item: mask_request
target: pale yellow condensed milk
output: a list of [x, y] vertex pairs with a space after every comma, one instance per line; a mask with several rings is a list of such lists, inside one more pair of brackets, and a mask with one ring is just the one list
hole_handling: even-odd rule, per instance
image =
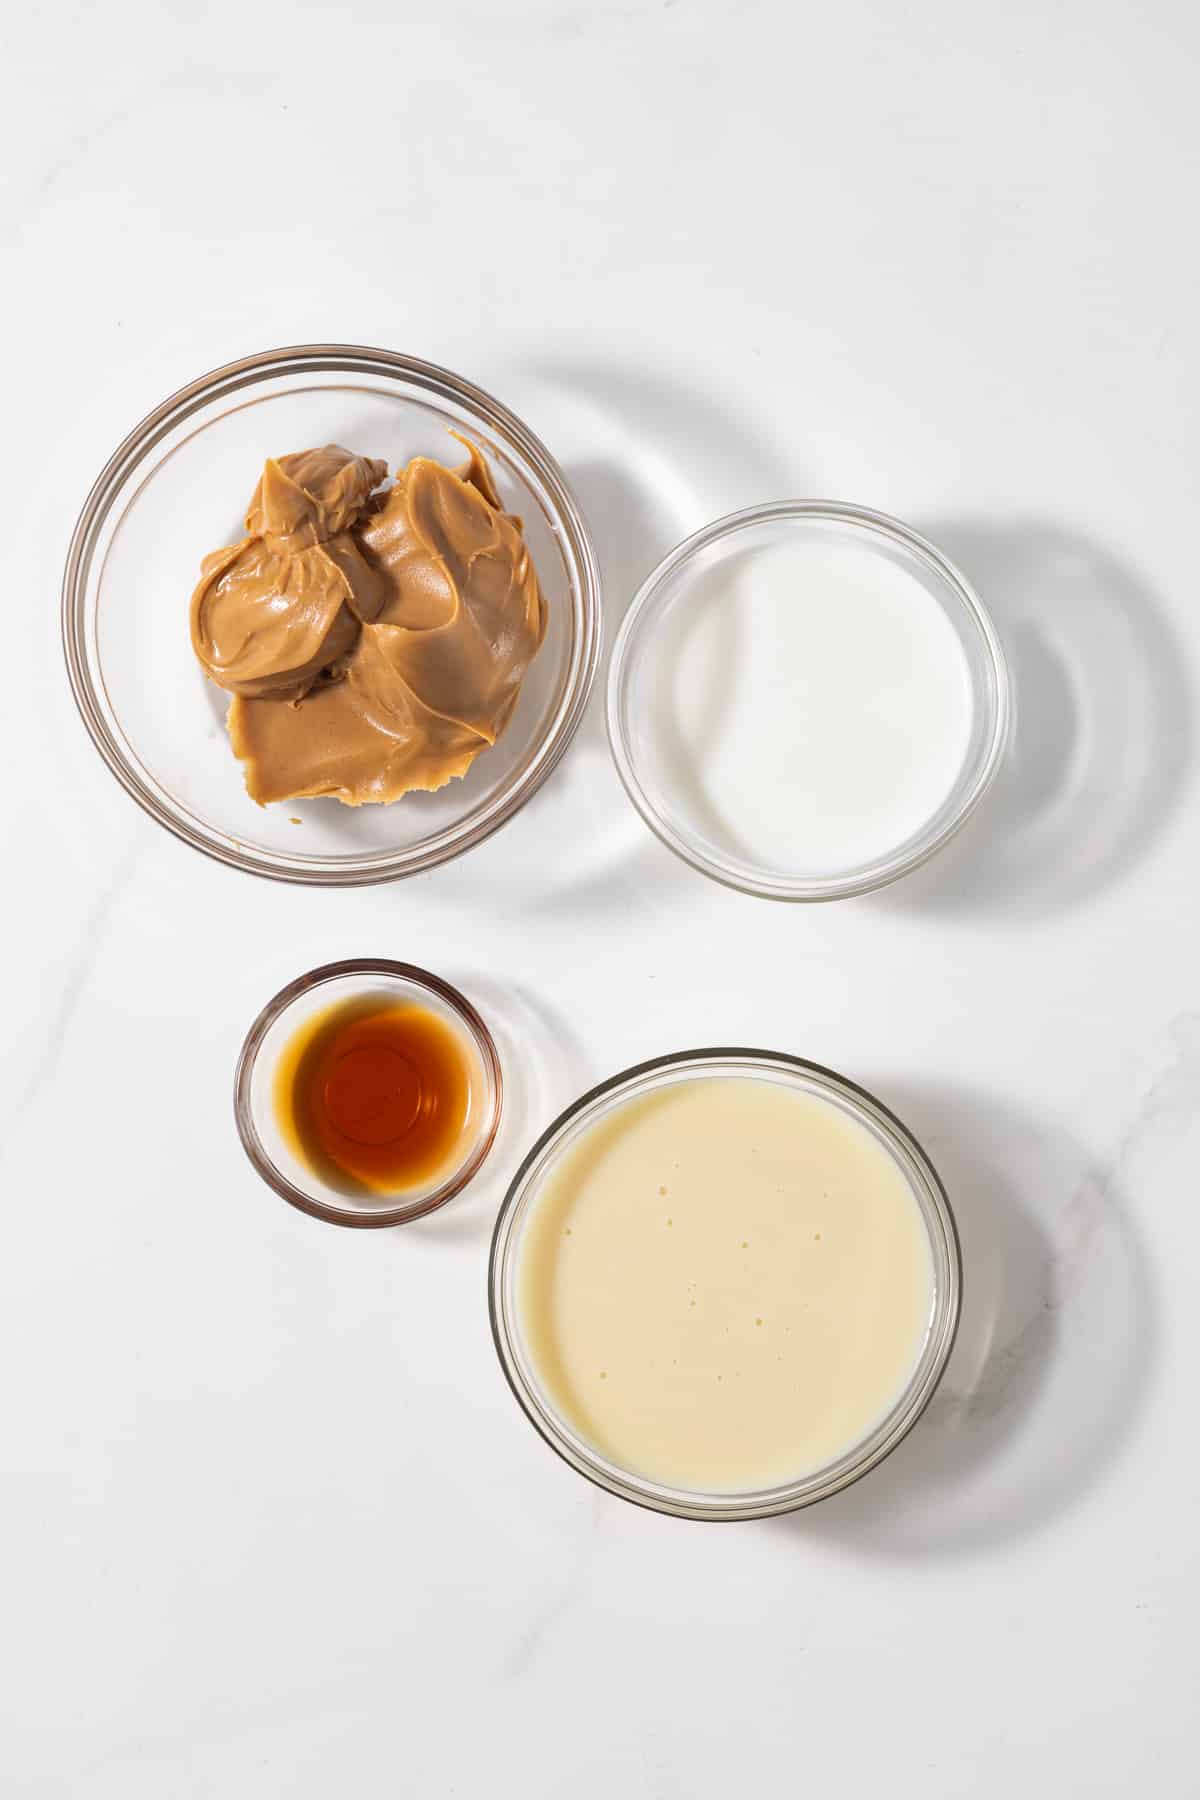
[[870, 1131], [835, 1103], [764, 1079], [717, 1076], [691, 1079], [624, 1104], [589, 1128], [546, 1179], [521, 1234], [517, 1294], [521, 1329], [536, 1378], [567, 1425], [610, 1462], [655, 1483], [701, 1492], [746, 1492], [782, 1484], [826, 1467], [861, 1443], [900, 1399], [913, 1373], [929, 1329], [934, 1297], [933, 1258], [921, 1210], [902, 1168]]

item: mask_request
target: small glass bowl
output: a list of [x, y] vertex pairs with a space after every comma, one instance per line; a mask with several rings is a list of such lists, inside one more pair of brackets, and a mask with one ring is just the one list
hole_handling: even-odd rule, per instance
[[[965, 578], [939, 550], [897, 520], [856, 506], [824, 501], [788, 501], [755, 507], [714, 521], [677, 546], [644, 581], [625, 617], [613, 649], [607, 685], [607, 726], [613, 757], [629, 797], [649, 828], [685, 862], [723, 884], [763, 897], [794, 901], [823, 901], [869, 892], [910, 873], [954, 837], [983, 797], [1000, 764], [1010, 729], [1010, 686], [1003, 649], [992, 622]], [[971, 723], [968, 745], [954, 784], [934, 813], [916, 831], [869, 862], [814, 872], [759, 862], [718, 840], [706, 816], [654, 753], [650, 725], [662, 715], [658, 683], [665, 626], [678, 623], [681, 608], [713, 570], [751, 551], [797, 541], [797, 536], [862, 547], [907, 570], [942, 607], [964, 654], [971, 691]]]
[[[561, 472], [542, 444], [514, 414], [477, 386], [439, 367], [388, 351], [345, 345], [312, 345], [263, 352], [205, 375], [164, 402], [119, 445], [90, 492], [73, 535], [63, 581], [63, 639], [70, 681], [83, 721], [110, 770], [146, 812], [184, 841], [239, 870], [301, 883], [343, 886], [379, 882], [425, 870], [479, 843], [516, 813], [557, 765], [581, 720], [601, 651], [600, 577], [586, 524]], [[549, 610], [546, 638], [524, 681], [515, 714], [498, 743], [480, 755], [465, 776], [435, 793], [412, 793], [396, 804], [349, 808], [327, 798], [258, 806], [249, 796], [223, 727], [228, 697], [206, 679], [191, 649], [187, 607], [204, 553], [241, 535], [239, 517], [266, 457], [334, 440], [396, 466], [419, 452], [452, 462], [462, 459], [451, 428], [478, 442], [491, 462], [505, 506], [521, 515]]]
[[[252, 1024], [239, 1054], [234, 1087], [235, 1117], [243, 1148], [259, 1175], [290, 1204], [329, 1223], [358, 1227], [384, 1227], [405, 1223], [437, 1209], [461, 1191], [480, 1169], [495, 1140], [502, 1113], [502, 1076], [499, 1056], [489, 1029], [471, 1003], [451, 985], [419, 967], [383, 959], [357, 959], [325, 965], [300, 976], [271, 999]], [[392, 1194], [352, 1196], [331, 1187], [296, 1156], [280, 1128], [275, 1109], [274, 1084], [279, 1058], [306, 1020], [338, 1002], [368, 996], [391, 1002], [415, 1002], [440, 1016], [455, 1033], [470, 1063], [470, 1096], [467, 1125], [458, 1162], [434, 1185]]]
[[[859, 1479], [891, 1452], [911, 1428], [935, 1392], [952, 1350], [961, 1310], [962, 1275], [959, 1242], [953, 1214], [939, 1178], [921, 1147], [899, 1120], [869, 1093], [828, 1068], [788, 1055], [743, 1048], [708, 1048], [675, 1053], [631, 1067], [585, 1094], [557, 1118], [528, 1153], [508, 1189], [494, 1230], [489, 1271], [489, 1301], [493, 1336], [503, 1370], [522, 1409], [546, 1442], [580, 1474], [624, 1500], [676, 1517], [715, 1521], [753, 1519], [794, 1511], [828, 1497]], [[927, 1229], [934, 1273], [934, 1295], [924, 1344], [906, 1387], [892, 1409], [855, 1448], [830, 1465], [776, 1488], [743, 1492], [697, 1492], [657, 1484], [606, 1459], [561, 1416], [543, 1388], [521, 1330], [517, 1292], [523, 1231], [546, 1181], [584, 1132], [634, 1099], [675, 1084], [715, 1076], [770, 1082], [834, 1103], [867, 1129], [894, 1161], [912, 1190]]]

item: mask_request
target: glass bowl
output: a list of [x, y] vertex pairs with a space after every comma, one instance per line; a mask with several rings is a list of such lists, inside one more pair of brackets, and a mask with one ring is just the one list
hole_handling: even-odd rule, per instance
[[[285, 1200], [311, 1215], [331, 1223], [360, 1227], [382, 1227], [402, 1224], [437, 1209], [461, 1191], [480, 1169], [496, 1138], [502, 1111], [502, 1076], [499, 1056], [489, 1029], [471, 1003], [449, 983], [413, 965], [382, 959], [357, 959], [325, 965], [300, 976], [271, 999], [252, 1024], [239, 1054], [234, 1083], [235, 1120], [244, 1150], [260, 1176]], [[308, 1019], [338, 1002], [368, 997], [390, 1002], [414, 1002], [435, 1013], [450, 1026], [463, 1050], [469, 1071], [470, 1091], [466, 1125], [457, 1161], [432, 1184], [387, 1194], [349, 1194], [326, 1183], [297, 1156], [279, 1124], [274, 1103], [274, 1084], [280, 1058]]]
[[[525, 1157], [509, 1188], [496, 1223], [490, 1258], [489, 1299], [493, 1336], [503, 1370], [522, 1409], [546, 1442], [578, 1473], [621, 1498], [671, 1516], [712, 1521], [753, 1519], [797, 1510], [832, 1495], [859, 1479], [891, 1452], [911, 1428], [936, 1390], [952, 1348], [960, 1315], [962, 1282], [959, 1242], [950, 1206], [938, 1177], [921, 1147], [898, 1119], [870, 1094], [833, 1071], [796, 1057], [753, 1049], [713, 1048], [680, 1052], [634, 1066], [585, 1094], [557, 1118]], [[631, 1101], [675, 1084], [715, 1076], [772, 1082], [835, 1104], [868, 1130], [896, 1164], [913, 1192], [927, 1231], [934, 1275], [933, 1298], [924, 1342], [906, 1386], [889, 1412], [859, 1444], [833, 1463], [780, 1486], [756, 1491], [700, 1492], [661, 1485], [608, 1460], [565, 1419], [549, 1397], [522, 1333], [518, 1297], [523, 1232], [546, 1182], [583, 1133]]]
[[[170, 397], [115, 450], [84, 505], [71, 542], [63, 583], [63, 635], [69, 677], [82, 718], [110, 770], [150, 816], [189, 844], [234, 867], [260, 875], [309, 884], [344, 885], [380, 882], [429, 868], [484, 840], [528, 800], [562, 757], [582, 717], [601, 647], [600, 583], [588, 529], [561, 472], [537, 438], [500, 401], [443, 368], [383, 350], [341, 345], [313, 345], [269, 351], [217, 369]], [[420, 452], [452, 462], [461, 458], [451, 427], [478, 442], [491, 462], [505, 506], [520, 514], [548, 604], [547, 636], [525, 679], [515, 714], [497, 745], [479, 756], [465, 777], [434, 793], [412, 793], [396, 804], [349, 808], [329, 798], [257, 806], [247, 794], [223, 727], [228, 697], [204, 677], [190, 646], [187, 609], [203, 553], [240, 535], [239, 517], [266, 457], [334, 440], [395, 465]]]
[[[792, 901], [830, 900], [876, 889], [919, 867], [955, 835], [981, 800], [1000, 764], [1010, 728], [1010, 688], [1002, 646], [988, 615], [964, 577], [939, 550], [894, 518], [835, 502], [793, 501], [759, 506], [715, 521], [683, 542], [649, 575], [632, 602], [614, 645], [608, 678], [607, 721], [612, 754], [628, 795], [650, 829], [683, 860], [719, 882], [754, 895]], [[969, 689], [965, 747], [951, 786], [921, 824], [867, 857], [852, 857], [842, 866], [798, 867], [741, 846], [707, 800], [687, 761], [660, 746], [660, 734], [674, 732], [672, 686], [695, 611], [720, 589], [708, 580], [732, 576], [746, 554], [797, 543], [809, 549], [863, 550], [910, 575], [938, 603], [961, 648]], [[720, 684], [724, 663], [738, 653], [734, 642], [710, 672]], [[712, 710], [719, 706], [720, 687], [713, 690]]]

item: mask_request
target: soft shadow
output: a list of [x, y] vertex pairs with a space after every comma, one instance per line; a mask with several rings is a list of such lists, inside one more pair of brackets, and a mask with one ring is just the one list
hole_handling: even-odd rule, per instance
[[501, 1126], [488, 1158], [475, 1180], [446, 1206], [404, 1227], [403, 1232], [446, 1243], [480, 1242], [490, 1236], [500, 1204], [519, 1163], [539, 1135], [565, 1107], [596, 1080], [593, 1066], [576, 1034], [543, 1000], [520, 987], [468, 972], [449, 971], [446, 977], [475, 1003], [493, 1035], [501, 1062], [504, 1092]]
[[[683, 533], [665, 498], [639, 482], [631, 470], [617, 462], [591, 461], [566, 464], [564, 472], [584, 511], [600, 563], [604, 598], [604, 652], [588, 707], [564, 762], [532, 802], [520, 827], [526, 835], [543, 831], [556, 850], [529, 901], [531, 913], [568, 914], [580, 922], [627, 902], [632, 892], [648, 893], [664, 886], [674, 891], [688, 873], [648, 832], [627, 798], [612, 763], [605, 720], [607, 673], [616, 634], [641, 580]], [[565, 878], [560, 880], [559, 844], [574, 843]]]
[[598, 362], [552, 362], [528, 369], [530, 417], [553, 448], [560, 437], [587, 450], [560, 451], [566, 475], [587, 520], [601, 569], [604, 603], [604, 656], [586, 716], [562, 766], [530, 804], [520, 828], [531, 842], [536, 832], [555, 845], [579, 840], [567, 881], [556, 881], [557, 855], [546, 859], [546, 875], [530, 905], [535, 910], [550, 906], [582, 921], [605, 915], [635, 895], [668, 895], [697, 878], [656, 842], [629, 804], [612, 767], [604, 720], [607, 671], [615, 638], [638, 588], [658, 562], [682, 538], [716, 516], [803, 488], [790, 464], [717, 402], [659, 372]]
[[808, 491], [811, 485], [790, 454], [785, 454], [713, 398], [659, 371], [598, 361], [556, 361], [529, 371], [545, 393], [543, 408], [587, 421], [590, 439], [604, 450], [564, 459], [566, 472], [581, 502], [599, 556], [604, 586], [605, 642], [609, 651], [634, 595], [657, 562], [684, 537], [715, 518], [751, 505]]
[[1145, 1258], [1119, 1193], [1066, 1136], [967, 1090], [924, 1089], [882, 1083], [878, 1089], [923, 1142], [945, 1183], [963, 1240], [964, 1302], [960, 1332], [944, 1380], [925, 1414], [893, 1454], [850, 1490], [778, 1524], [784, 1534], [839, 1543], [849, 1550], [904, 1558], [945, 1556], [1006, 1541], [1036, 1529], [1078, 1500], [1120, 1454], [1145, 1402], [1157, 1352], [1156, 1317]]
[[945, 913], [992, 910], [1040, 915], [1069, 907], [1119, 879], [1143, 859], [1177, 804], [1192, 760], [1194, 731], [1185, 661], [1156, 599], [1135, 572], [1083, 535], [1037, 521], [1010, 525], [934, 520], [919, 527], [961, 567], [992, 615], [1009, 658], [1016, 703], [1015, 738], [991, 793], [957, 840], [925, 868], [876, 900], [880, 905]]
[[597, 460], [568, 463], [564, 472], [583, 509], [600, 563], [603, 592], [604, 648], [603, 663], [580, 734], [580, 742], [590, 741], [605, 745], [604, 710], [605, 677], [618, 630], [643, 580], [683, 533], [678, 523], [680, 509], [672, 508], [669, 499], [638, 479], [634, 471], [616, 462]]

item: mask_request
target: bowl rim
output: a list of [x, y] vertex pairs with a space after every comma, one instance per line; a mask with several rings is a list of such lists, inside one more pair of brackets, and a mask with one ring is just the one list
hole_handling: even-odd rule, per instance
[[[601, 576], [592, 538], [576, 496], [549, 450], [521, 419], [491, 393], [438, 364], [382, 348], [336, 342], [297, 344], [254, 353], [210, 370], [171, 394], [127, 433], [93, 482], [71, 534], [61, 585], [61, 635], [69, 683], [82, 722], [110, 772], [144, 812], [180, 840], [226, 866], [269, 879], [314, 886], [363, 886], [399, 879], [428, 870], [483, 842], [512, 818], [557, 767], [581, 723], [600, 662], [603, 636]], [[329, 866], [293, 863], [283, 854], [247, 851], [231, 833], [226, 843], [164, 807], [129, 764], [99, 705], [89, 666], [87, 601], [93, 562], [114, 502], [161, 441], [205, 405], [281, 375], [330, 372], [388, 376], [467, 408], [529, 463], [553, 503], [558, 534], [564, 539], [579, 576], [578, 612], [581, 623], [559, 704], [533, 766], [460, 837], [453, 827], [438, 834], [422, 852], [381, 852]]]
[[[473, 1004], [451, 983], [416, 965], [390, 959], [354, 958], [321, 965], [298, 976], [265, 1002], [246, 1033], [235, 1066], [233, 1089], [234, 1118], [242, 1146], [256, 1174], [283, 1199], [309, 1215], [328, 1223], [355, 1228], [375, 1229], [408, 1223], [437, 1209], [461, 1192], [479, 1171], [494, 1145], [503, 1116], [504, 1088], [501, 1059], [491, 1031]], [[358, 975], [400, 981], [435, 995], [450, 1007], [466, 1027], [480, 1055], [491, 1094], [491, 1114], [471, 1155], [432, 1193], [416, 1201], [364, 1212], [325, 1202], [299, 1188], [274, 1163], [263, 1144], [253, 1115], [252, 1084], [257, 1059], [268, 1032], [298, 999], [333, 980]]]
[[[853, 503], [819, 499], [791, 499], [764, 503], [722, 516], [700, 528], [671, 549], [640, 585], [618, 630], [609, 662], [605, 700], [606, 727], [612, 757], [628, 798], [654, 835], [688, 865], [725, 886], [754, 896], [794, 903], [825, 902], [875, 891], [919, 868], [955, 837], [981, 802], [998, 771], [1011, 735], [1013, 700], [1007, 658], [992, 619], [963, 573], [938, 547], [897, 518]], [[649, 608], [663, 586], [687, 563], [714, 544], [756, 526], [780, 520], [845, 524], [889, 538], [927, 564], [959, 602], [979, 634], [988, 667], [986, 745], [973, 781], [956, 808], [935, 834], [920, 834], [901, 852], [893, 852], [860, 869], [828, 877], [782, 878], [711, 856], [689, 834], [675, 828], [653, 802], [638, 773], [627, 730], [626, 673]]]
[[[510, 1391], [539, 1436], [575, 1473], [626, 1502], [663, 1515], [711, 1523], [740, 1522], [800, 1511], [854, 1485], [895, 1451], [922, 1416], [942, 1381], [956, 1341], [962, 1314], [963, 1262], [958, 1224], [944, 1186], [926, 1151], [909, 1128], [869, 1090], [826, 1065], [785, 1052], [735, 1045], [709, 1046], [671, 1052], [629, 1066], [580, 1095], [557, 1116], [529, 1149], [509, 1184], [493, 1230], [488, 1267], [488, 1308], [494, 1347]], [[913, 1164], [924, 1182], [943, 1235], [948, 1271], [944, 1308], [935, 1307], [929, 1330], [934, 1355], [923, 1378], [919, 1359], [900, 1398], [861, 1446], [810, 1475], [762, 1492], [719, 1494], [669, 1488], [606, 1461], [595, 1451], [582, 1455], [524, 1380], [508, 1326], [504, 1297], [512, 1240], [512, 1223], [533, 1166], [582, 1111], [644, 1078], [685, 1066], [736, 1062], [800, 1073], [868, 1114], [889, 1140], [897, 1161]]]

